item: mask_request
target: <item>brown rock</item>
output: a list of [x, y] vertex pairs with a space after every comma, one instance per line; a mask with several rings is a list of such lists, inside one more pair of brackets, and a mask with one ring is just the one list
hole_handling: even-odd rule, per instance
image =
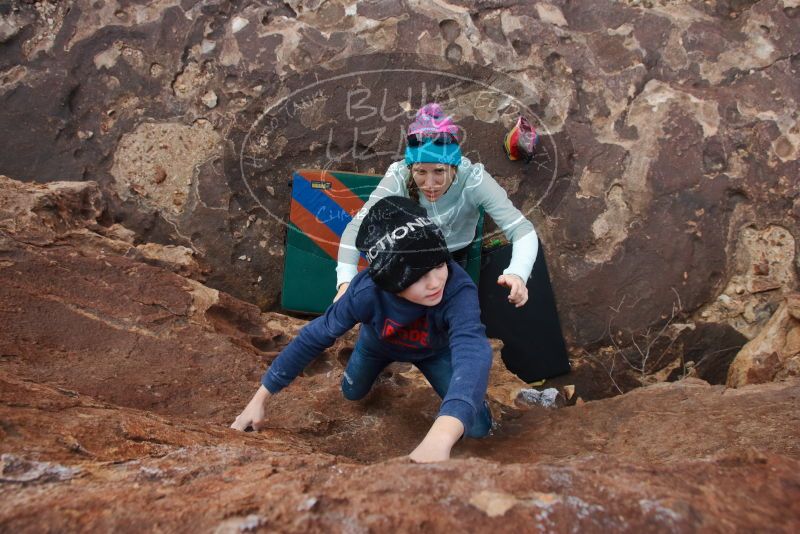
[[787, 334], [786, 338], [786, 342], [784, 346], [784, 351], [786, 354], [793, 355], [800, 353], [800, 324], [792, 328]]
[[788, 311], [791, 316], [795, 319], [800, 320], [800, 294], [795, 293], [787, 296], [786, 299]]
[[0, 18], [0, 44], [5, 43], [13, 37], [20, 31], [20, 27], [13, 17], [6, 18]]
[[156, 184], [160, 184], [164, 182], [166, 178], [167, 174], [165, 170], [161, 167], [157, 166], [155, 170], [155, 175], [152, 181]]
[[51, 182], [47, 184], [25, 184], [0, 175], [0, 229], [11, 232], [20, 237], [31, 236], [41, 242], [69, 231], [94, 226], [107, 207], [97, 184], [93, 182]]
[[505, 493], [486, 491], [481, 491], [472, 496], [469, 501], [470, 504], [484, 513], [491, 518], [505, 515], [506, 512], [519, 503], [518, 499], [513, 495]]
[[492, 339], [491, 341], [494, 357], [493, 363], [490, 374], [488, 394], [493, 400], [506, 407], [515, 407], [517, 398], [521, 389], [528, 387], [528, 385], [507, 369], [501, 358], [502, 342], [498, 340]]
[[748, 290], [752, 293], [760, 293], [768, 291], [772, 291], [778, 289], [782, 287], [781, 283], [775, 281], [769, 280], [754, 279], [750, 282]]
[[798, 342], [800, 322], [795, 316], [798, 300], [798, 294], [793, 294], [786, 298], [760, 333], [742, 348], [732, 363], [728, 371], [727, 386], [737, 387], [747, 384], [761, 383], [794, 375], [800, 355], [800, 342]]
[[753, 265], [753, 270], [754, 274], [760, 276], [764, 276], [769, 275], [769, 263], [765, 260]]
[[[438, 409], [438, 400], [424, 381], [404, 379], [410, 370], [388, 370], [363, 402], [344, 402], [338, 387], [352, 337], [341, 341], [268, 405], [268, 428], [256, 434], [236, 433], [225, 428], [249, 397], [263, 368], [303, 322], [259, 310], [200, 284], [122, 256], [88, 257], [68, 244], [53, 250], [15, 243], [3, 253], [14, 260], [14, 277], [0, 267], [2, 311], [14, 310], [0, 336], [0, 433], [4, 446], [0, 507], [0, 524], [4, 530], [46, 529], [53, 525], [70, 530], [268, 528], [280, 531], [353, 528], [411, 529], [425, 520], [430, 531], [497, 528], [528, 528], [532, 515], [556, 529], [568, 524], [590, 531], [600, 524], [627, 531], [653, 527], [687, 531], [720, 522], [723, 509], [726, 521], [746, 529], [800, 524], [796, 486], [798, 428], [788, 423], [797, 412], [798, 381], [743, 388], [731, 394], [693, 381], [642, 389], [619, 398], [556, 411], [518, 411], [499, 403], [495, 436], [458, 443], [451, 463], [422, 467], [394, 457], [406, 455], [425, 433]], [[499, 399], [518, 385], [495, 369], [491, 391]], [[395, 495], [401, 486], [410, 500], [398, 508]]]
[[[760, 353], [753, 355], [751, 365], [746, 371], [746, 376], [745, 383], [750, 384], [757, 384], [772, 381], [776, 376], [780, 368], [781, 360], [776, 351], [771, 353]], [[732, 386], [734, 387], [740, 385], [740, 383]], [[738, 371], [734, 368], [734, 372]]]
[[202, 268], [196, 259], [193, 251], [187, 247], [170, 245], [164, 245], [153, 243], [143, 243], [135, 247], [135, 250], [141, 253], [142, 260], [150, 264], [166, 268], [174, 272], [193, 279], [202, 279]]
[[[108, 216], [137, 231], [138, 240], [185, 246], [203, 252], [212, 271], [208, 284], [265, 308], [277, 308], [282, 266], [281, 254], [268, 254], [241, 265], [230, 237], [241, 231], [240, 220], [256, 212], [274, 222], [243, 233], [241, 248], [254, 249], [262, 240], [281, 241], [290, 192], [286, 183], [297, 165], [379, 172], [402, 155], [397, 145], [412, 110], [441, 89], [468, 135], [465, 151], [509, 184], [513, 201], [532, 217], [547, 249], [566, 336], [578, 347], [597, 340], [608, 345], [607, 310], [619, 309], [619, 320], [639, 335], [668, 314], [677, 289], [686, 314], [711, 302], [732, 275], [738, 230], [772, 221], [790, 236], [798, 236], [797, 195], [790, 177], [798, 176], [796, 117], [797, 8], [776, 2], [688, 2], [685, 12], [661, 2], [601, 2], [591, 8], [583, 4], [498, 2], [476, 6], [460, 1], [406, 8], [402, 3], [380, 0], [347, 5], [340, 1], [219, 5], [158, 2], [143, 8], [79, 1], [71, 12], [73, 3], [27, 1], [0, 15], [0, 40], [5, 40], [6, 68], [0, 77], [0, 147], [0, 172], [25, 180], [95, 180], [109, 201]], [[534, 115], [542, 133], [536, 160], [530, 166], [509, 162], [497, 143], [522, 104]], [[767, 255], [744, 259], [741, 266], [750, 272], [754, 263], [785, 290], [798, 287], [771, 259], [793, 247], [766, 242]], [[285, 122], [258, 121], [267, 107], [297, 90], [301, 93]], [[352, 75], [364, 94], [315, 83]], [[728, 323], [749, 336], [752, 327], [737, 315]], [[637, 296], [618, 309], [619, 299], [629, 290]], [[456, 79], [460, 85], [458, 96], [447, 93]], [[431, 56], [405, 56], [419, 47]], [[538, 72], [534, 77], [519, 77], [526, 69]], [[748, 314], [758, 323], [764, 314]]]
[[[513, 463], [487, 459], [461, 459], [438, 465], [414, 465], [400, 458], [366, 465], [318, 452], [280, 429], [251, 434], [237, 433], [193, 418], [163, 417], [102, 403], [71, 391], [32, 383], [0, 372], [0, 415], [4, 423], [3, 483], [0, 487], [0, 524], [6, 530], [42, 530], [54, 525], [70, 530], [115, 530], [256, 528], [260, 525], [276, 531], [336, 531], [353, 527], [409, 530], [423, 520], [431, 532], [461, 529], [528, 528], [533, 517], [555, 529], [568, 524], [589, 532], [611, 524], [617, 532], [652, 528], [685, 531], [724, 521], [745, 529], [797, 527], [800, 522], [796, 433], [789, 425], [779, 425], [797, 409], [797, 383], [743, 388], [729, 395], [721, 388], [693, 385], [645, 388], [627, 398], [591, 403], [578, 410], [530, 412], [540, 420], [534, 436], [508, 434], [503, 446], [524, 453]], [[598, 432], [621, 414], [604, 452], [591, 452], [603, 440]], [[401, 505], [395, 500], [398, 486], [408, 495]], [[734, 428], [740, 441], [731, 448], [730, 429]], [[672, 413], [651, 411], [655, 406], [671, 406]], [[593, 446], [573, 457], [578, 444]], [[767, 425], [776, 425], [772, 437], [763, 431]], [[542, 424], [541, 415], [552, 418], [554, 425]], [[63, 446], [67, 441], [80, 444], [80, 448]], [[480, 442], [491, 449], [492, 438]], [[569, 447], [551, 447], [558, 440]]]
[[40, 246], [49, 243], [67, 244], [80, 249], [85, 253], [91, 252], [101, 256], [111, 252], [160, 266], [194, 279], [202, 279], [203, 268], [194, 256], [194, 252], [186, 247], [148, 243], [134, 246], [135, 233], [121, 225], [103, 226], [97, 223], [104, 215], [107, 208], [97, 184], [90, 182], [54, 182], [44, 185], [25, 184], [0, 176], [0, 229], [5, 229]]

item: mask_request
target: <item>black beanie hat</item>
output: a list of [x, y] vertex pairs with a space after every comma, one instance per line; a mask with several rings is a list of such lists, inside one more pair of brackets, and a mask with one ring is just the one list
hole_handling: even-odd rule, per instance
[[439, 228], [429, 219], [425, 210], [419, 204], [408, 198], [397, 196], [390, 196], [382, 199], [372, 206], [362, 222], [356, 240], [356, 247], [365, 255], [369, 265], [369, 273], [376, 285], [382, 289], [394, 293], [399, 293], [414, 283], [433, 268], [447, 261], [450, 257], [445, 240]]

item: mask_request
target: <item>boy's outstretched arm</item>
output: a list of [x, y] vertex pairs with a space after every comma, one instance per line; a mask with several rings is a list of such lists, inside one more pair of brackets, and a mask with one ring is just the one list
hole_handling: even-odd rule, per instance
[[[476, 286], [470, 281], [459, 287], [447, 300], [444, 314], [449, 336], [453, 374], [439, 411], [437, 421], [447, 416], [459, 420], [462, 431], [469, 436], [480, 436], [474, 432], [480, 429], [473, 428], [477, 417], [484, 408], [484, 402], [492, 360], [492, 351], [485, 333], [485, 327], [480, 321], [480, 310]], [[462, 276], [468, 276], [461, 269]]]
[[235, 421], [231, 424], [230, 428], [241, 431], [245, 431], [249, 426], [255, 430], [259, 430], [265, 418], [266, 411], [264, 405], [266, 400], [271, 394], [262, 384], [253, 397], [239, 416], [236, 417]]
[[438, 417], [421, 443], [413, 450], [409, 456], [412, 461], [419, 463], [426, 463], [444, 461], [449, 460], [452, 447], [458, 440], [464, 431], [464, 426], [459, 419], [451, 416], [444, 415]]
[[346, 296], [330, 306], [325, 314], [315, 319], [302, 328], [297, 336], [276, 358], [262, 377], [261, 385], [253, 397], [231, 426], [235, 430], [245, 431], [250, 425], [256, 431], [262, 426], [266, 413], [264, 403], [269, 396], [277, 393], [292, 382], [313, 359], [321, 352], [332, 345], [338, 337], [352, 328], [358, 321], [359, 314], [354, 310], [353, 295], [349, 293]]

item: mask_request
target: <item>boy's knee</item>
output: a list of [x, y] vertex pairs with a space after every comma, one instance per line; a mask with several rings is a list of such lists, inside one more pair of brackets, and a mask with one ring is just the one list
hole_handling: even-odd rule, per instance
[[348, 400], [354, 401], [362, 399], [367, 394], [369, 390], [368, 388], [358, 387], [350, 377], [345, 372], [341, 386], [344, 397]]
[[348, 400], [352, 401], [356, 401], [362, 399], [366, 395], [368, 391], [358, 391], [347, 387], [343, 384], [342, 390], [344, 397]]

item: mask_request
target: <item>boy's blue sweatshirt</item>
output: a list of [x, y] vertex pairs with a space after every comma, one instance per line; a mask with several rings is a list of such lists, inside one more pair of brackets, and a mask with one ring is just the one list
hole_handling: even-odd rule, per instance
[[492, 358], [492, 353], [480, 316], [477, 288], [467, 273], [456, 262], [450, 261], [448, 265], [449, 274], [441, 301], [435, 306], [420, 305], [378, 288], [365, 270], [356, 275], [344, 295], [323, 314], [303, 327], [298, 335], [277, 357], [262, 378], [262, 383], [273, 395], [290, 384], [310, 362], [356, 324], [361, 323], [361, 341], [372, 347], [378, 347], [388, 358], [396, 361], [411, 362], [422, 360], [449, 346], [453, 365], [453, 376], [446, 395], [441, 405], [439, 415], [455, 416], [463, 423], [465, 431], [469, 430], [485, 395]]

